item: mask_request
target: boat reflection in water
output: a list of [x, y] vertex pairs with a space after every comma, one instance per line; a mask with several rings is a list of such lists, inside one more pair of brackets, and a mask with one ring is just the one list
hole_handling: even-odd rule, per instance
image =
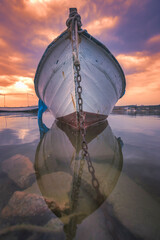
[[[114, 136], [108, 123], [106, 120], [94, 126], [88, 127], [86, 131], [86, 139], [88, 147], [88, 150], [93, 167], [92, 171], [89, 171], [87, 161], [82, 158], [81, 147], [82, 138], [80, 132], [68, 125], [59, 121], [55, 121], [49, 131], [42, 138], [37, 148], [35, 162], [35, 167], [38, 185], [43, 196], [48, 206], [57, 217], [61, 220], [64, 225], [64, 231], [69, 239], [73, 239], [76, 233], [77, 224], [81, 224], [83, 220], [97, 209], [99, 208], [113, 190], [118, 180], [123, 164], [123, 158], [121, 148], [122, 141]], [[93, 178], [97, 178], [98, 185], [94, 186], [93, 182]]]

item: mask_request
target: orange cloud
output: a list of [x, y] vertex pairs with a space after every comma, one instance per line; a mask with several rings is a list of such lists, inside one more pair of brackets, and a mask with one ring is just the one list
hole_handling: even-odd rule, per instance
[[41, 28], [37, 29], [36, 29], [34, 33], [35, 36], [31, 42], [32, 45], [40, 47], [42, 46], [43, 47], [47, 47], [50, 43], [51, 42], [60, 35], [61, 32], [60, 31], [54, 32], [53, 29], [48, 29], [50, 28], [46, 29]]
[[66, 19], [66, 16], [68, 16], [68, 9], [71, 7], [77, 7], [79, 11], [82, 7], [84, 7], [87, 2], [87, 0], [83, 0], [75, 2], [74, 0], [53, 0], [55, 1], [49, 0], [26, 0], [24, 1], [25, 9], [26, 13], [30, 13], [31, 16], [37, 19], [38, 18], [43, 19], [51, 17], [53, 20], [54, 18], [56, 22], [58, 22], [63, 19], [67, 20]]
[[1, 37], [0, 39], [0, 47], [6, 47], [7, 45], [7, 44]]
[[0, 83], [1, 87], [0, 92], [0, 107], [9, 106], [9, 107], [13, 107], [18, 106], [18, 107], [22, 106], [33, 105], [37, 105], [38, 101], [38, 99], [35, 93], [34, 88], [33, 77], [28, 77], [12, 75], [11, 76], [5, 75], [1, 76], [0, 77]]
[[56, 37], [60, 35], [62, 33], [59, 31], [54, 31], [54, 29], [50, 28], [46, 29], [48, 28], [45, 29], [41, 28], [36, 30], [35, 29], [35, 34], [40, 36], [44, 37], [50, 41], [53, 41]]
[[[3, 39], [5, 39], [5, 37], [2, 37], [0, 43], [4, 43], [2, 44], [4, 45], [0, 44], [0, 53], [1, 51], [0, 58], [0, 75], [19, 75], [26, 76], [32, 72], [36, 70], [35, 69], [33, 70], [35, 64], [35, 60], [33, 57], [32, 52], [23, 52], [23, 46], [21, 46], [21, 43], [15, 41], [15, 43], [12, 39], [12, 35], [10, 40], [9, 36], [8, 35], [7, 42]], [[18, 36], [17, 40], [21, 39], [21, 36]], [[28, 44], [29, 48], [31, 44], [29, 42]], [[2, 35], [5, 33], [1, 32]], [[24, 40], [21, 41], [24, 42]], [[21, 49], [22, 47], [22, 51]]]
[[15, 56], [9, 56], [8, 59], [9, 62], [23, 62], [23, 59], [21, 57]]
[[50, 42], [45, 39], [41, 39], [37, 37], [38, 38], [34, 38], [31, 42], [32, 45], [36, 47], [47, 47], [45, 46], [49, 45]]
[[125, 70], [127, 72], [133, 70], [134, 72], [137, 71], [142, 71], [149, 63], [151, 59], [150, 60], [150, 56], [146, 55], [143, 54], [145, 53], [137, 52], [131, 55], [123, 54], [121, 54], [116, 57], [117, 59]]
[[34, 70], [29, 69], [28, 65], [30, 62], [31, 64], [33, 60], [26, 54], [17, 55], [13, 53], [9, 57], [7, 51], [6, 53], [1, 54], [0, 59], [0, 75], [27, 75], [28, 73], [29, 72]]
[[118, 59], [120, 63], [123, 67], [125, 72], [129, 69], [135, 69], [134, 73], [128, 74], [126, 76], [127, 85], [126, 92], [125, 96], [118, 102], [118, 105], [127, 104], [160, 104], [160, 83], [159, 79], [160, 73], [160, 53], [152, 55], [146, 55], [142, 53], [136, 53], [132, 55], [121, 55], [117, 56]]
[[90, 22], [90, 23], [85, 27], [90, 34], [99, 35], [104, 31], [108, 29], [114, 28], [118, 23], [118, 19], [120, 19], [116, 16], [114, 17], [103, 17]]
[[154, 44], [155, 43], [160, 43], [160, 34], [159, 34], [157, 35], [156, 35], [150, 38], [147, 42], [148, 43]]
[[33, 78], [29, 77], [20, 76], [12, 75], [11, 76], [5, 75], [1, 75], [0, 78], [0, 86], [1, 84], [0, 94], [4, 94], [19, 93], [25, 93], [29, 92], [34, 93], [34, 87]]

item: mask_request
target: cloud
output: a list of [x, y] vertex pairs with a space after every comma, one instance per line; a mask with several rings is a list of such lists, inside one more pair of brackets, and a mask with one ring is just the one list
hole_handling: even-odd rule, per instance
[[147, 43], [151, 44], [160, 43], [160, 34], [156, 35], [150, 38], [147, 42]]
[[22, 93], [34, 93], [34, 86], [33, 79], [32, 77], [28, 77], [13, 75], [7, 76], [9, 75], [1, 75], [0, 78], [0, 86], [1, 84], [0, 94], [5, 94]]
[[17, 52], [15, 52], [14, 49], [10, 48], [8, 48], [8, 51], [5, 51], [1, 50], [0, 63], [0, 75], [28, 75], [28, 73], [33, 71], [32, 66], [33, 61], [34, 61], [31, 55], [32, 54], [28, 54]]
[[86, 5], [87, 1], [88, 0], [83, 0], [75, 2], [74, 0], [53, 0], [55, 1], [49, 0], [27, 0], [25, 1], [24, 2], [24, 11], [25, 13], [29, 13], [31, 17], [39, 20], [39, 21], [47, 19], [55, 19], [56, 23], [57, 23], [63, 20], [66, 20], [66, 18], [68, 14], [68, 9], [71, 7], [77, 7], [79, 10]]
[[13, 82], [9, 77], [8, 75], [4, 76], [5, 75], [1, 75], [0, 78], [0, 83], [1, 89], [0, 91], [1, 93], [2, 89], [7, 87], [13, 84]]
[[7, 47], [7, 43], [1, 38], [0, 39], [0, 47]]
[[134, 72], [145, 71], [143, 70], [147, 67], [150, 62], [151, 61], [150, 56], [146, 55], [142, 52], [134, 52], [136, 53], [128, 54], [120, 54], [116, 57], [117, 59], [125, 70], [125, 73], [128, 74]]
[[114, 28], [118, 23], [118, 19], [120, 19], [116, 16], [114, 17], [102, 17], [92, 21], [86, 26], [87, 31], [91, 34], [98, 35], [99, 35], [106, 30]]
[[124, 96], [122, 100], [120, 100], [118, 104], [122, 104], [127, 102], [129, 104], [143, 104], [156, 104], [160, 104], [160, 83], [159, 79], [160, 73], [160, 53], [155, 54], [151, 55], [147, 55], [146, 53], [135, 53], [132, 55], [122, 55], [116, 56], [123, 67], [125, 72], [126, 72], [130, 69], [132, 69], [132, 73], [126, 74], [126, 78], [127, 86], [125, 97]]
[[54, 30], [50, 28], [46, 29], [48, 28], [44, 29], [43, 28], [35, 30], [35, 35], [43, 36], [44, 37], [50, 41], [50, 42], [54, 40], [58, 35], [60, 35], [61, 32], [59, 31], [54, 31]]
[[12, 63], [13, 61], [13, 63], [16, 62], [23, 62], [23, 59], [21, 57], [13, 56], [9, 56], [8, 61]]
[[51, 42], [61, 34], [61, 32], [60, 31], [54, 32], [53, 29], [47, 28], [49, 29], [38, 28], [40, 29], [36, 29], [34, 33], [34, 37], [31, 42], [31, 43], [34, 47], [38, 47], [38, 48], [42, 46], [43, 47], [45, 47], [49, 45], [50, 43]]

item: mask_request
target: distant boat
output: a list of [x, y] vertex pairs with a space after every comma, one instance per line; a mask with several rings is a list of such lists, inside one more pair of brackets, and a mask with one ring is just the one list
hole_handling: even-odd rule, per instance
[[38, 111], [38, 106], [30, 106], [26, 107], [0, 107], [0, 112], [34, 112]]
[[[78, 14], [76, 9], [70, 9], [70, 16], [68, 22], [68, 29], [65, 31], [48, 46], [39, 63], [36, 73], [34, 82], [35, 84], [35, 90], [38, 97], [43, 101], [54, 116], [54, 117], [66, 122], [71, 125], [76, 126], [78, 125], [78, 115], [80, 111], [80, 104], [83, 104], [83, 113], [85, 117], [86, 126], [105, 119], [109, 115], [118, 99], [124, 95], [125, 89], [125, 77], [122, 69], [118, 62], [108, 49], [104, 45], [89, 34], [81, 29], [80, 15]], [[77, 73], [77, 66], [80, 66], [79, 72]], [[80, 73], [80, 77], [76, 77]]]

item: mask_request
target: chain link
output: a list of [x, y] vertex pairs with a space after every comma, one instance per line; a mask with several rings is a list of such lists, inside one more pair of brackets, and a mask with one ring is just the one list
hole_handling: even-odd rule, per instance
[[[78, 85], [77, 88], [78, 100], [78, 104], [79, 112], [77, 118], [78, 116], [78, 123], [80, 124], [82, 123], [83, 113], [83, 107], [82, 92], [82, 88], [80, 84], [81, 82], [80, 68], [80, 64], [76, 64], [78, 65], [75, 65], [76, 71], [77, 76], [76, 74], [76, 80]], [[83, 118], [83, 122], [84, 124], [84, 120]]]
[[[92, 179], [92, 185], [95, 190], [96, 190], [97, 196], [97, 201], [98, 203], [102, 203], [104, 199], [104, 196], [100, 193], [98, 180], [95, 175], [95, 170], [89, 155], [87, 142], [86, 139], [85, 117], [85, 113], [83, 111], [83, 106], [82, 91], [81, 80], [82, 80], [80, 72], [81, 68], [80, 66], [80, 62], [78, 58], [77, 46], [74, 41], [73, 53], [73, 57], [75, 73], [76, 90], [78, 98], [77, 100], [78, 108], [77, 114], [78, 126], [80, 130], [80, 133], [82, 137], [82, 141], [81, 146], [82, 147], [80, 165], [78, 175], [76, 172], [77, 161], [75, 159], [75, 166], [73, 178], [73, 183], [71, 196], [72, 208], [72, 212], [77, 207], [79, 194], [79, 190], [81, 183], [81, 179], [83, 171], [83, 167], [86, 160], [88, 166], [88, 170], [91, 175]], [[74, 36], [76, 36], [76, 26], [75, 28], [74, 35], [73, 39], [78, 39]]]
[[104, 199], [103, 195], [100, 192], [99, 188], [99, 184], [98, 180], [95, 175], [95, 170], [92, 163], [88, 150], [88, 146], [86, 141], [86, 137], [85, 120], [85, 115], [83, 111], [83, 105], [82, 92], [82, 88], [80, 84], [81, 83], [80, 66], [81, 65], [77, 65], [75, 66], [76, 68], [77, 76], [76, 80], [78, 85], [77, 87], [78, 99], [78, 107], [79, 111], [78, 114], [78, 122], [82, 139], [81, 148], [82, 146], [82, 159], [86, 160], [88, 166], [88, 170], [92, 177], [92, 185], [96, 191], [97, 193], [97, 199], [98, 203], [100, 201], [101, 203]]
[[[71, 207], [72, 209], [73, 212], [76, 208], [78, 203], [79, 192], [79, 190], [81, 183], [81, 179], [83, 172], [83, 168], [85, 161], [86, 160], [82, 159], [80, 161], [80, 165], [78, 174], [74, 173], [77, 171], [74, 171], [73, 182], [73, 188], [72, 186], [73, 191], [71, 195], [72, 205]], [[77, 160], [75, 163], [76, 166], [77, 162], [76, 164]]]

